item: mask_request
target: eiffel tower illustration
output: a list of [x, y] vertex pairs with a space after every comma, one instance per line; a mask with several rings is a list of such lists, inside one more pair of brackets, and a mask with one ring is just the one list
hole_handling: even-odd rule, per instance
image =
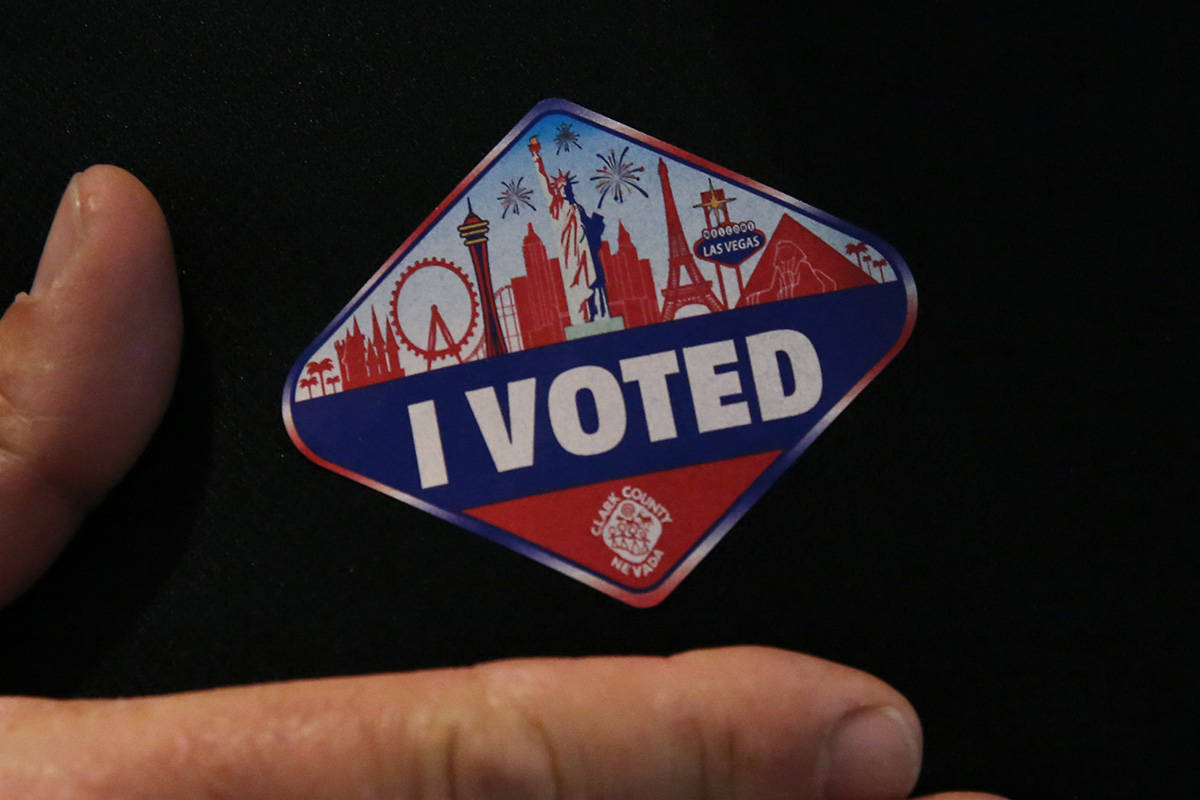
[[[660, 157], [658, 167], [664, 202], [669, 242], [669, 265], [668, 284], [662, 291], [664, 301], [660, 321], [672, 321], [679, 309], [687, 305], [700, 304], [707, 306], [711, 312], [727, 311], [712, 291], [712, 282], [704, 279], [697, 266], [682, 229], [664, 161]], [[689, 283], [681, 283], [681, 266], [686, 270]]]

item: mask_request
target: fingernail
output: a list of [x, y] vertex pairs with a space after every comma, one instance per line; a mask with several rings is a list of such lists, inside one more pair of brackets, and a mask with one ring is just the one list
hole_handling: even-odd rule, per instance
[[49, 290], [55, 281], [69, 263], [72, 255], [82, 242], [84, 235], [84, 218], [79, 182], [80, 174], [76, 172], [69, 183], [61, 200], [46, 240], [30, 294], [36, 296]]
[[876, 707], [857, 710], [840, 721], [828, 743], [827, 768], [824, 784], [826, 800], [849, 800], [861, 798], [894, 797], [906, 796], [915, 783], [920, 767], [920, 745], [917, 733], [899, 710], [893, 707]]

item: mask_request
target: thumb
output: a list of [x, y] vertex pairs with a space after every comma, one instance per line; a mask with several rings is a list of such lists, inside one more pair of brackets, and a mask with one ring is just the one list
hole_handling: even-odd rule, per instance
[[112, 166], [95, 166], [73, 177], [57, 209], [30, 293], [20, 293], [0, 320], [0, 606], [24, 590], [60, 551], [83, 516], [126, 471], [144, 447], [167, 405], [177, 368], [181, 337], [181, 312], [169, 234], [163, 214], [149, 191], [131, 174]]

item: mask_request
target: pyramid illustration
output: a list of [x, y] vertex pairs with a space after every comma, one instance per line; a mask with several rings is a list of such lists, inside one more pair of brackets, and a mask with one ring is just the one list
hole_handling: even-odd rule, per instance
[[843, 255], [786, 213], [781, 217], [745, 287], [737, 306], [742, 307], [831, 291], [873, 285], [877, 282]]

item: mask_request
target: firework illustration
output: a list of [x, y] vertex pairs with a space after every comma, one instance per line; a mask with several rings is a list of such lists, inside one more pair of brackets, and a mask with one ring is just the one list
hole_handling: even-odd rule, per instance
[[503, 207], [502, 220], [510, 210], [517, 216], [520, 212], [522, 203], [532, 210], [537, 210], [529, 198], [532, 194], [532, 189], [522, 186], [523, 176], [515, 180], [503, 181], [501, 194], [497, 198]]
[[564, 149], [569, 152], [572, 145], [582, 150], [582, 147], [578, 141], [578, 134], [574, 132], [570, 125], [564, 122], [560, 124], [559, 129], [554, 139], [556, 147], [556, 155], [560, 154]]
[[624, 159], [629, 148], [626, 145], [619, 157], [613, 149], [607, 157], [600, 154], [596, 154], [603, 164], [591, 178], [600, 193], [600, 199], [597, 209], [601, 207], [610, 190], [616, 202], [623, 203], [626, 195], [631, 189], [641, 193], [643, 197], [648, 197], [647, 192], [640, 187], [640, 173], [644, 171], [644, 166], [636, 166]]

